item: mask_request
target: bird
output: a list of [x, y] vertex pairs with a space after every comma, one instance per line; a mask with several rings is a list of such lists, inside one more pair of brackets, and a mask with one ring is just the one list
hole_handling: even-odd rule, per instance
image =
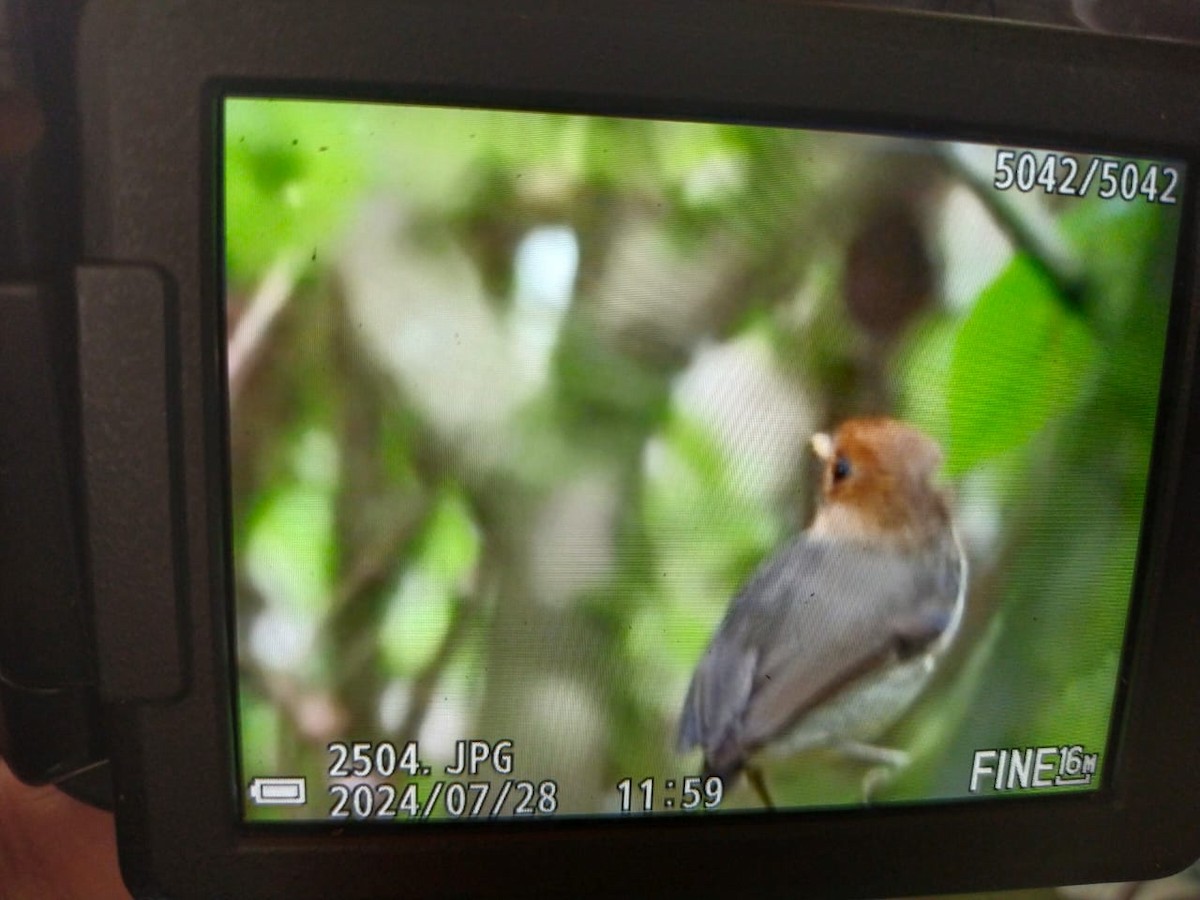
[[862, 783], [865, 801], [879, 780], [907, 764], [906, 752], [874, 743], [914, 704], [959, 630], [966, 601], [968, 566], [946, 497], [933, 481], [943, 459], [940, 446], [923, 432], [899, 420], [883, 416], [846, 419], [832, 434], [816, 433], [809, 442], [822, 467], [818, 506], [809, 526], [766, 560], [733, 599], [692, 676], [679, 723], [677, 747], [682, 754], [700, 747], [706, 775], [718, 775], [730, 786], [743, 771], [765, 807], [775, 806], [761, 771], [761, 760], [826, 747], [872, 767]]

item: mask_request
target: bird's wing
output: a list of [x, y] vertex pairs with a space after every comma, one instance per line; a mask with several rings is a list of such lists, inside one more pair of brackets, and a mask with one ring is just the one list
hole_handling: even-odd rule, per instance
[[736, 771], [750, 754], [797, 723], [807, 712], [871, 670], [921, 651], [950, 625], [962, 574], [952, 545], [915, 565], [910, 558], [860, 547], [836, 545], [802, 536], [767, 562], [736, 597], [694, 675], [680, 724], [680, 749], [701, 745], [709, 766], [717, 773]]

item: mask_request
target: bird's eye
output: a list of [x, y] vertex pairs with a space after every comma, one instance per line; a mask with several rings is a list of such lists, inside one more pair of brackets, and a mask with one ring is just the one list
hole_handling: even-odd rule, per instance
[[839, 455], [836, 459], [833, 466], [832, 474], [834, 482], [840, 482], [850, 475], [852, 470], [851, 464], [847, 458]]

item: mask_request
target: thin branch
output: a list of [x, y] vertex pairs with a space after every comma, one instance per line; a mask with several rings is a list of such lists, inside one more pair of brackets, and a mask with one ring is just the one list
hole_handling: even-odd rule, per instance
[[427, 715], [436, 689], [446, 669], [466, 635], [470, 623], [479, 609], [478, 592], [469, 592], [459, 599], [450, 624], [436, 653], [414, 681], [408, 708], [397, 733], [406, 741], [417, 737]]
[[230, 403], [234, 404], [274, 324], [292, 296], [300, 268], [294, 256], [289, 254], [280, 256], [272, 265], [260, 283], [229, 339], [227, 353]]
[[1084, 278], [1081, 264], [1057, 233], [1028, 220], [1002, 192], [995, 190], [988, 174], [981, 171], [958, 153], [951, 151], [941, 154], [948, 167], [974, 194], [1013, 242], [1050, 281], [1070, 311], [1079, 314], [1084, 313], [1083, 300]]
[[428, 516], [432, 503], [428, 495], [423, 495], [404, 510], [372, 544], [357, 555], [352, 565], [332, 593], [326, 616], [327, 624], [354, 607], [355, 601], [368, 592], [381, 588], [391, 581], [399, 564], [404, 560], [406, 548]]

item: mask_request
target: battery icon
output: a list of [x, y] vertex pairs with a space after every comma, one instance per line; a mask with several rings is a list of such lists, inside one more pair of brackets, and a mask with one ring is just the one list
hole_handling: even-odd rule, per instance
[[249, 795], [253, 803], [262, 806], [293, 805], [304, 805], [307, 799], [306, 782], [305, 777], [256, 777], [249, 783]]

